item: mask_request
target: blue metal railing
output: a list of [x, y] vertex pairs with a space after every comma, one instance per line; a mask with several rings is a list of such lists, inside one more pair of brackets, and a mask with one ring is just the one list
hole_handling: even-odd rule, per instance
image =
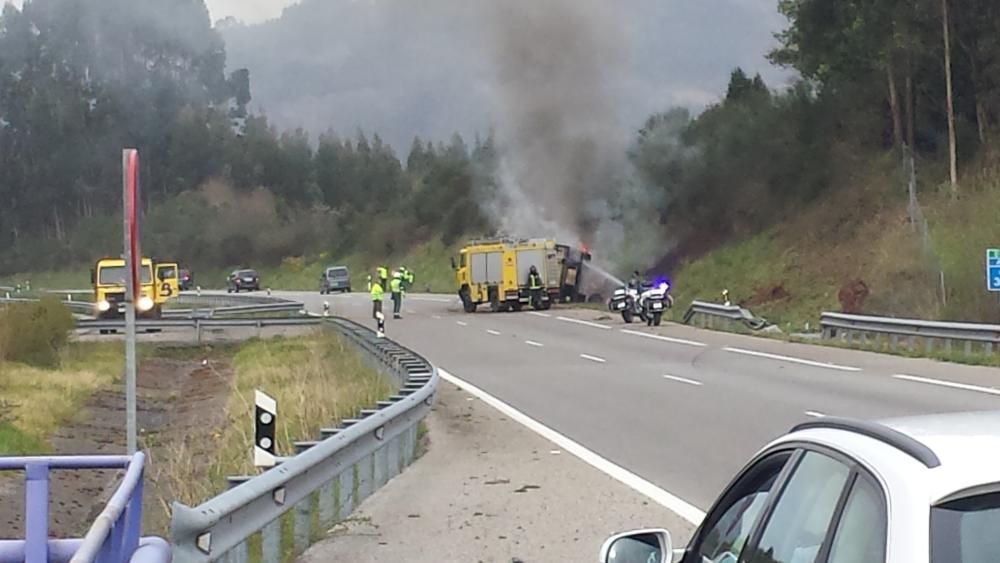
[[[92, 563], [165, 563], [171, 560], [171, 549], [164, 540], [155, 537], [141, 538], [143, 476], [145, 455], [141, 452], [129, 456], [0, 457], [0, 471], [23, 471], [25, 476], [25, 497], [24, 512], [25, 538], [21, 540], [0, 540], [0, 563]], [[49, 476], [50, 470], [75, 470], [79, 469], [126, 469], [125, 474], [120, 485], [96, 519], [83, 539], [48, 539]]]

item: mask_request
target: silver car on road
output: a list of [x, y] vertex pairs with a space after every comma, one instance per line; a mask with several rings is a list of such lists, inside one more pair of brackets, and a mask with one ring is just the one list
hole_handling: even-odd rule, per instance
[[600, 554], [601, 563], [900, 563], [980, 563], [1000, 561], [1000, 412], [990, 411], [895, 419], [878, 423], [826, 417], [801, 424], [760, 451], [729, 485], [706, 515], [686, 549], [673, 550], [668, 532], [654, 528], [619, 534], [605, 541]]

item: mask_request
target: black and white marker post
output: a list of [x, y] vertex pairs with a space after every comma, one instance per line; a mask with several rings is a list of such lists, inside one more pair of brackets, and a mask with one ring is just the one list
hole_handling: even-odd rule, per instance
[[255, 429], [254, 466], [269, 468], [276, 465], [275, 449], [276, 400], [259, 390], [255, 390]]

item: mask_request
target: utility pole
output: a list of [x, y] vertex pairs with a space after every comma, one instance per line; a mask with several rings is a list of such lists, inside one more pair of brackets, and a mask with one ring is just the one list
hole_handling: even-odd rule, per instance
[[944, 54], [947, 94], [947, 112], [949, 136], [950, 181], [953, 195], [957, 195], [958, 186], [957, 165], [957, 155], [955, 123], [951, 60], [951, 48], [948, 0], [941, 0], [943, 24]]
[[130, 456], [138, 451], [137, 441], [136, 357], [136, 305], [141, 295], [141, 278], [142, 258], [139, 250], [138, 207], [138, 151], [134, 149], [124, 149], [122, 159], [123, 171], [124, 251], [126, 267], [126, 293], [125, 298], [126, 332], [125, 369], [126, 419], [126, 433], [127, 451]]

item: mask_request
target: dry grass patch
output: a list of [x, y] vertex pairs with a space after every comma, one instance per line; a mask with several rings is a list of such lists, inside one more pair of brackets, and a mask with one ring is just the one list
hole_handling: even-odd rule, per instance
[[254, 390], [259, 389], [275, 398], [278, 406], [276, 437], [278, 455], [292, 455], [292, 441], [316, 439], [319, 429], [356, 415], [360, 409], [370, 407], [392, 393], [392, 387], [386, 379], [363, 363], [357, 353], [338, 336], [328, 331], [318, 331], [306, 337], [251, 341], [242, 347], [233, 358], [235, 373], [225, 415], [225, 422], [213, 437], [216, 442], [208, 472], [209, 480], [190, 479], [192, 468], [205, 463], [194, 446], [186, 443], [176, 444], [169, 458], [170, 467], [166, 472], [176, 499], [193, 506], [225, 489], [227, 475], [252, 475], [258, 473], [252, 464]]
[[71, 343], [62, 352], [61, 367], [56, 369], [37, 368], [18, 363], [0, 361], [0, 455], [32, 454], [48, 452], [47, 440], [56, 430], [76, 414], [92, 393], [113, 383], [122, 372], [123, 350], [120, 343]]

